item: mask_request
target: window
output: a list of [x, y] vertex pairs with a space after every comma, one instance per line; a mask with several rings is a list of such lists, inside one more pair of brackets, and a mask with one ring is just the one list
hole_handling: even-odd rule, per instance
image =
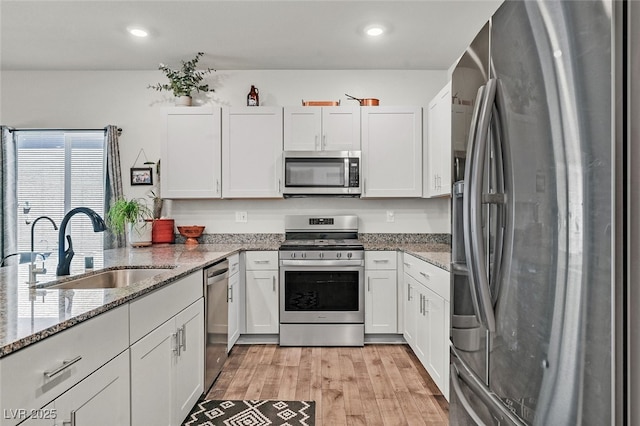
[[[31, 227], [34, 220], [41, 216], [49, 216], [59, 226], [65, 213], [74, 207], [85, 206], [96, 211], [100, 216], [104, 218], [105, 180], [105, 144], [103, 131], [18, 131], [16, 132], [18, 221], [18, 251], [30, 251], [31, 239]], [[72, 270], [79, 265], [83, 265], [84, 255], [94, 255], [96, 267], [103, 266], [102, 254], [104, 233], [94, 233], [89, 219], [82, 214], [74, 216], [67, 228], [68, 232], [73, 238], [73, 245], [76, 255], [72, 263]], [[58, 233], [48, 221], [40, 220], [34, 229], [34, 251], [39, 252], [51, 252], [46, 262], [46, 267], [54, 276], [57, 263]], [[59, 308], [58, 303], [51, 303], [51, 316], [57, 317]], [[28, 277], [25, 268], [25, 276], [18, 278], [26, 281]], [[28, 309], [26, 305], [18, 309]], [[47, 274], [48, 280], [51, 274]]]

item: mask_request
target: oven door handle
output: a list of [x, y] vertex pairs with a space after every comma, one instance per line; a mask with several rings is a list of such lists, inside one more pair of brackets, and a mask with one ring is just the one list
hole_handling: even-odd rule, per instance
[[280, 266], [304, 266], [319, 267], [352, 266], [364, 266], [364, 260], [323, 260], [319, 261], [313, 260], [280, 260]]

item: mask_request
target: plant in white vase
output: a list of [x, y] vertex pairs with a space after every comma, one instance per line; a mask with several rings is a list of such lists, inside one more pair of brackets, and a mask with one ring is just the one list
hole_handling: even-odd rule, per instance
[[141, 199], [137, 199], [127, 200], [123, 198], [118, 200], [112, 205], [107, 213], [107, 222], [111, 230], [117, 234], [127, 234], [130, 245], [136, 247], [152, 245], [152, 223], [145, 220], [152, 219], [153, 215], [152, 211], [148, 208], [145, 201]]
[[191, 106], [191, 96], [193, 92], [213, 92], [214, 90], [210, 88], [208, 84], [202, 82], [206, 75], [216, 70], [209, 68], [202, 70], [195, 69], [200, 58], [204, 53], [199, 51], [194, 58], [188, 61], [181, 61], [181, 68], [177, 70], [171, 68], [161, 63], [159, 66], [159, 70], [163, 71], [166, 76], [169, 80], [169, 83], [158, 83], [154, 85], [150, 85], [147, 87], [159, 91], [165, 90], [171, 91], [176, 98], [176, 104], [183, 106]]

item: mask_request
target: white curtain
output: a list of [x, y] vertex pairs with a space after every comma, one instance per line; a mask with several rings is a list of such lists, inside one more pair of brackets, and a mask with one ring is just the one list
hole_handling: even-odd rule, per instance
[[2, 228], [2, 232], [0, 244], [0, 253], [2, 258], [17, 251], [17, 187], [16, 183], [17, 175], [17, 167], [16, 146], [11, 127], [0, 126], [1, 139], [0, 162], [2, 169], [0, 173], [0, 223]]
[[[119, 136], [121, 129], [114, 125], [107, 125], [105, 129], [106, 177], [105, 204], [105, 211], [106, 213], [116, 200], [124, 197], [121, 172], [121, 165], [119, 147]], [[110, 231], [106, 231], [107, 233], [104, 239], [104, 249], [115, 248], [125, 247], [125, 239], [124, 235], [115, 234]]]

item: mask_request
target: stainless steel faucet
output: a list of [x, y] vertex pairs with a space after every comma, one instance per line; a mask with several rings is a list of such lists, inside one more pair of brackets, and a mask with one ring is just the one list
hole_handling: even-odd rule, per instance
[[58, 262], [56, 274], [57, 276], [70, 275], [70, 264], [74, 254], [72, 240], [70, 235], [66, 235], [69, 247], [65, 251], [65, 237], [67, 225], [72, 216], [78, 213], [83, 213], [91, 219], [94, 231], [95, 232], [101, 232], [107, 229], [105, 222], [94, 210], [86, 207], [78, 207], [69, 211], [64, 217], [61, 223], [59, 230], [58, 255]]
[[[37, 274], [46, 274], [47, 271], [45, 267], [45, 258], [44, 254], [31, 252], [31, 262], [29, 265], [29, 280], [26, 284], [33, 285], [37, 283]], [[36, 262], [37, 256], [41, 256], [43, 261], [41, 269], [36, 266]]]
[[[59, 230], [56, 224], [49, 216], [40, 216], [33, 221], [31, 225], [31, 261], [29, 267], [29, 279], [28, 284], [32, 285], [37, 283], [37, 274], [45, 274], [47, 271], [45, 267], [45, 255], [41, 253], [34, 253], [34, 229], [37, 222], [42, 219], [45, 219], [51, 222], [55, 230]], [[38, 268], [36, 265], [36, 260], [38, 255], [40, 255], [43, 261], [42, 268]]]

